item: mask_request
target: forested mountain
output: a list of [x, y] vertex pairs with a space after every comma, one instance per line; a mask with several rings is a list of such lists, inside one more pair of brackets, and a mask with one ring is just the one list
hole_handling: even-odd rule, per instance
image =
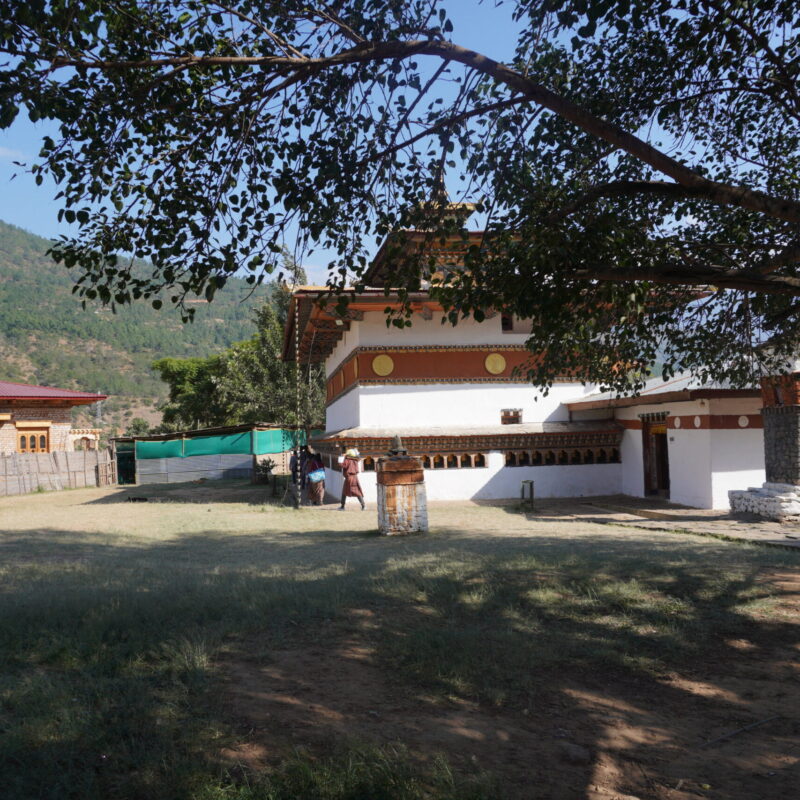
[[207, 356], [223, 350], [233, 342], [249, 338], [255, 331], [254, 312], [267, 296], [270, 289], [262, 287], [254, 291], [243, 281], [232, 278], [211, 304], [195, 300], [195, 322], [183, 324], [178, 313], [166, 305], [158, 312], [144, 302], [116, 311], [96, 306], [83, 310], [78, 299], [71, 292], [74, 278], [66, 268], [56, 264], [46, 255], [49, 241], [0, 221], [0, 379], [101, 392], [111, 396], [104, 409], [104, 422], [123, 427], [133, 414], [156, 421], [155, 407], [166, 398], [166, 387], [149, 367], [155, 359], [166, 357]]

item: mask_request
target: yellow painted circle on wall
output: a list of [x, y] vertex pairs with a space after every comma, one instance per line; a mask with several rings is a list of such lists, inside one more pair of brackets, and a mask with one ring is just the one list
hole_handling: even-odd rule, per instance
[[383, 354], [373, 357], [372, 368], [375, 373], [380, 376], [388, 376], [394, 371], [394, 364], [393, 360], [390, 356]]
[[499, 353], [490, 353], [485, 360], [485, 368], [491, 375], [498, 375], [505, 371], [506, 367], [506, 359]]

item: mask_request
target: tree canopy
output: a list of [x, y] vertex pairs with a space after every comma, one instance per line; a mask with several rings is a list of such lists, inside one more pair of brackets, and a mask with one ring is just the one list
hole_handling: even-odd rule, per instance
[[[281, 360], [282, 333], [285, 320], [281, 315], [287, 304], [276, 291], [275, 303], [277, 310], [268, 302], [256, 312], [257, 333], [250, 339], [236, 344], [220, 354], [207, 358], [165, 358], [154, 362], [153, 367], [169, 387], [169, 400], [162, 408], [163, 420], [161, 431], [166, 431], [258, 422], [273, 422], [310, 429], [324, 421], [325, 386], [323, 369], [316, 364], [303, 367]], [[285, 288], [282, 295], [287, 296], [290, 292]]]
[[[432, 286], [454, 319], [497, 307], [532, 320], [533, 378], [544, 385], [566, 370], [622, 389], [637, 373], [618, 366], [662, 359], [666, 374], [680, 368], [741, 382], [778, 367], [797, 345], [800, 286], [800, 139], [800, 45], [796, 0], [512, 0], [519, 37], [505, 64], [458, 44], [458, 18], [450, 19], [436, 0], [128, 0], [120, 3], [1, 0], [0, 125], [10, 125], [19, 111], [58, 122], [59, 137], [45, 139], [35, 174], [56, 178], [64, 219], [78, 224], [78, 234], [57, 244], [55, 257], [79, 271], [79, 293], [120, 304], [167, 291], [175, 304], [194, 292], [210, 298], [229, 276], [244, 269], [254, 283], [279, 265], [284, 240], [298, 230], [301, 244], [334, 251], [330, 281], [334, 291], [363, 274], [374, 239], [404, 226], [425, 225], [434, 238], [455, 224], [437, 187], [443, 182], [459, 197], [476, 201], [487, 236], [468, 253], [467, 268]], [[398, 261], [388, 282], [405, 291], [417, 287], [430, 267], [424, 252]], [[147, 276], [135, 274], [119, 254], [148, 259], [154, 267]]]

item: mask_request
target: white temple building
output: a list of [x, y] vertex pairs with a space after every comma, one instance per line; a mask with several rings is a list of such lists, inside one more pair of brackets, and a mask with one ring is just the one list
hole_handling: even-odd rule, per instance
[[[469, 317], [455, 325], [441, 324], [442, 310], [426, 291], [411, 295], [412, 325], [407, 328], [386, 327], [386, 307], [399, 306], [399, 298], [376, 288], [350, 293], [346, 315], [340, 315], [324, 287], [308, 286], [295, 290], [285, 331], [284, 358], [324, 364], [327, 381], [325, 433], [311, 442], [325, 457], [327, 493], [338, 497], [342, 482], [336, 459], [345, 448], [358, 448], [362, 459], [361, 483], [368, 503], [376, 498], [375, 461], [389, 451], [394, 435], [400, 435], [406, 448], [423, 462], [429, 500], [519, 498], [522, 480], [534, 480], [536, 497], [574, 497], [623, 493], [638, 497], [657, 496], [697, 508], [728, 508], [728, 490], [761, 484], [765, 480], [761, 392], [758, 388], [734, 389], [717, 385], [701, 385], [687, 377], [651, 380], [639, 397], [619, 398], [565, 376], [545, 396], [525, 378], [527, 325], [497, 312], [480, 323]], [[377, 282], [384, 267], [382, 248], [365, 278]]]

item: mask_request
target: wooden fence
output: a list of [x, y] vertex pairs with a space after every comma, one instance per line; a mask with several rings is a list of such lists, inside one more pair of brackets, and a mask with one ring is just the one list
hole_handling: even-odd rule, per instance
[[109, 450], [85, 450], [77, 452], [60, 452], [33, 454], [0, 454], [0, 496], [24, 494], [39, 491], [47, 491], [71, 488], [106, 486], [116, 484], [116, 465]]

